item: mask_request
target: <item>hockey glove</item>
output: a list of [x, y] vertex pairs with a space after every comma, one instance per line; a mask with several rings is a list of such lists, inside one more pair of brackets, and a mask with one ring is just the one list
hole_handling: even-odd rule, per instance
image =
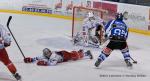
[[3, 41], [1, 37], [0, 38], [0, 49], [3, 49], [4, 47]]
[[108, 38], [108, 35], [106, 34], [103, 36], [106, 38]]
[[28, 57], [24, 59], [24, 62], [27, 63], [32, 63], [33, 62], [33, 58]]
[[42, 60], [40, 61], [39, 62], [38, 60], [37, 65], [42, 66], [48, 66], [48, 63], [46, 61]]
[[118, 26], [116, 24], [112, 24], [113, 29], [114, 28]]
[[[11, 38], [9, 37], [5, 37], [4, 40], [4, 46], [6, 47], [10, 46], [11, 42]], [[8, 35], [10, 36], [9, 32]]]
[[10, 46], [10, 43], [5, 43], [4, 41], [4, 46], [6, 47]]

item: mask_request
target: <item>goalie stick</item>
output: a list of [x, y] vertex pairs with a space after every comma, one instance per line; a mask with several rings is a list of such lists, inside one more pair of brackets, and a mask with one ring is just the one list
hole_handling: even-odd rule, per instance
[[7, 23], [7, 27], [13, 38], [15, 42], [21, 53], [23, 57], [24, 59], [25, 57], [25, 56], [18, 43], [14, 36], [9, 27], [10, 22], [12, 18], [12, 16], [9, 16]]

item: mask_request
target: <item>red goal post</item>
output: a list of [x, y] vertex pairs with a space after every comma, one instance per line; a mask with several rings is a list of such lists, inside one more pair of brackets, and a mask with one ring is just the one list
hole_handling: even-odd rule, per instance
[[101, 18], [105, 21], [107, 19], [107, 15], [108, 11], [106, 10], [104, 10], [100, 8], [99, 9], [95, 8], [90, 8], [84, 7], [74, 6], [73, 8], [72, 23], [72, 37], [73, 37], [78, 33], [76, 32], [81, 32], [82, 30], [82, 26], [84, 18], [88, 17], [87, 16], [88, 11], [89, 12], [93, 12], [93, 13]]

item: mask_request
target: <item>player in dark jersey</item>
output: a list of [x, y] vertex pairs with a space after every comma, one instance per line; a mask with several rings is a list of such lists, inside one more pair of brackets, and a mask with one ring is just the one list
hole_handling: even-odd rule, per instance
[[125, 62], [127, 65], [128, 66], [132, 66], [132, 62], [131, 64], [130, 59], [129, 49], [126, 41], [128, 37], [128, 28], [126, 24], [124, 23], [123, 18], [123, 14], [121, 13], [119, 13], [115, 16], [117, 17], [113, 20], [111, 20], [106, 24], [105, 29], [105, 33], [106, 33], [105, 37], [109, 39], [107, 40], [110, 40], [108, 44], [107, 43], [106, 47], [104, 47], [96, 62], [95, 61], [95, 65], [97, 68], [100, 64], [102, 62], [110, 55], [113, 50], [117, 49], [121, 50], [122, 53], [124, 57]]

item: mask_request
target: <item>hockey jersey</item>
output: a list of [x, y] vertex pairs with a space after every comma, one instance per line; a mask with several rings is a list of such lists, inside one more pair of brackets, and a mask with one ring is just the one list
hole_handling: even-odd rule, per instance
[[89, 18], [84, 19], [83, 24], [83, 31], [86, 29], [95, 28], [99, 25], [103, 25], [103, 20], [101, 18], [97, 17], [97, 18], [94, 19], [96, 20], [89, 20]]
[[57, 64], [58, 63], [63, 62], [63, 57], [60, 55], [59, 55], [55, 53], [57, 52], [53, 51], [51, 56], [48, 58], [44, 56], [35, 57], [33, 58], [33, 62], [36, 62], [38, 59], [38, 61], [43, 60], [47, 62], [49, 66], [53, 66]]
[[92, 20], [93, 19], [89, 19], [89, 17], [85, 18], [82, 25], [82, 30], [78, 32], [77, 33], [75, 37], [73, 38], [74, 42], [75, 45], [79, 45], [86, 46], [97, 47], [95, 48], [99, 47], [99, 43], [97, 41], [95, 44], [95, 40], [93, 43], [93, 39], [97, 40], [97, 38], [95, 36], [95, 31], [99, 25], [103, 26], [104, 28], [104, 21], [99, 17], [93, 16], [96, 17]]
[[123, 21], [119, 20], [111, 20], [106, 24], [105, 28], [105, 32], [107, 36], [110, 40], [114, 40], [125, 41], [128, 37], [128, 27], [127, 26]]
[[10, 44], [11, 42], [11, 38], [10, 34], [7, 29], [4, 28], [3, 25], [0, 24], [0, 49], [3, 49], [5, 47], [4, 44], [5, 43]]

